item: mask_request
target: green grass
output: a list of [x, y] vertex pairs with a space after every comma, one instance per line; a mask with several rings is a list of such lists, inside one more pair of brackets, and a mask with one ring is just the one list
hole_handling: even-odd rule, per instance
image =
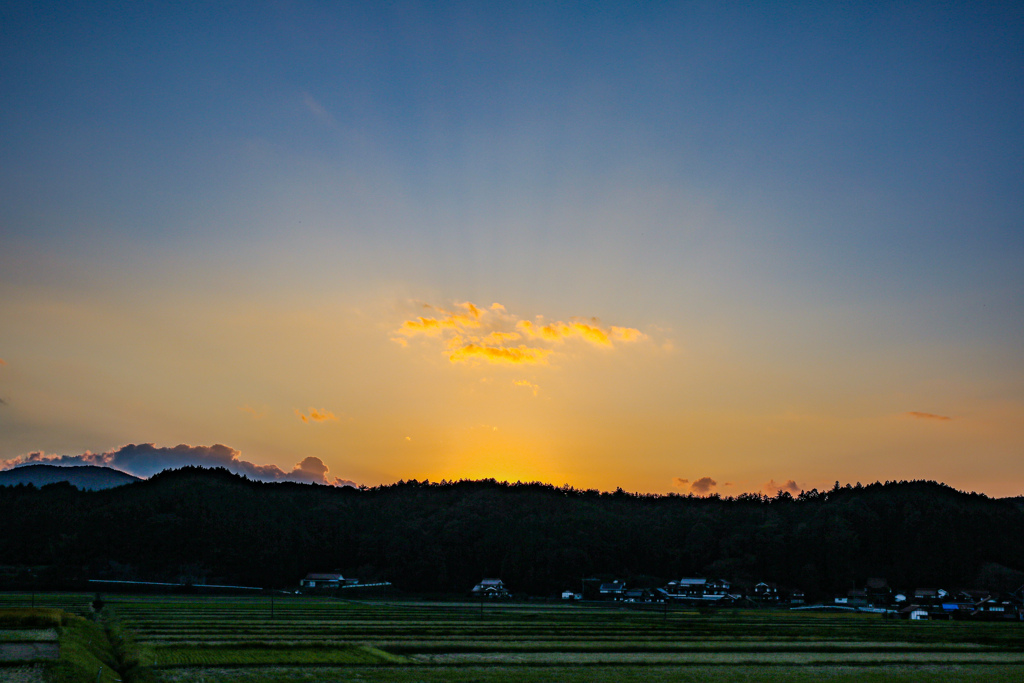
[[131, 667], [125, 667], [122, 652], [110, 639], [102, 626], [88, 619], [53, 608], [10, 607], [0, 609], [0, 644], [13, 643], [44, 642], [51, 645], [56, 640], [60, 651], [57, 659], [40, 661], [38, 668], [49, 683], [113, 683], [119, 681], [138, 683], [151, 679], [145, 671], [134, 677], [126, 677], [123, 673]]
[[67, 615], [59, 635], [60, 655], [56, 662], [47, 666], [47, 679], [53, 683], [92, 683], [96, 681], [110, 683], [120, 680], [120, 676], [116, 672], [116, 656], [102, 628], [96, 624], [81, 617]]

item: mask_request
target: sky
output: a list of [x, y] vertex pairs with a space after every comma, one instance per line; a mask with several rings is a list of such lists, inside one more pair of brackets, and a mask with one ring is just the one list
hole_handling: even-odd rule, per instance
[[1024, 495], [1024, 9], [1020, 3], [440, 2], [12, 3], [0, 7], [0, 441], [0, 468], [33, 462], [110, 465], [143, 476], [184, 463], [223, 466], [256, 478], [372, 486], [403, 480], [489, 478], [633, 492], [730, 495], [829, 488], [839, 483], [927, 479], [994, 496]]

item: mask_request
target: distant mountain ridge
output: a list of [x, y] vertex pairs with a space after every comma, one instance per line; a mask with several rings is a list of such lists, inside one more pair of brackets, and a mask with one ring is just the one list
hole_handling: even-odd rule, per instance
[[31, 464], [0, 472], [0, 486], [15, 486], [19, 484], [32, 484], [37, 487], [60, 482], [67, 482], [82, 490], [97, 490], [113, 488], [141, 480], [140, 478], [112, 468], [92, 465], [76, 466], [60, 466], [45, 464]]

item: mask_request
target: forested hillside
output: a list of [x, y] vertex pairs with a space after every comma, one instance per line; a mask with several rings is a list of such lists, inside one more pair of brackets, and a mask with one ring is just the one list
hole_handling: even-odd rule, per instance
[[605, 576], [655, 584], [686, 575], [721, 577], [739, 584], [769, 581], [806, 590], [811, 597], [862, 585], [867, 577], [886, 577], [892, 586], [969, 587], [983, 581], [990, 588], [1016, 589], [1024, 575], [1024, 512], [1018, 502], [964, 493], [930, 481], [849, 486], [771, 498], [747, 495], [732, 499], [602, 493], [536, 484], [504, 484], [490, 480], [434, 483], [412, 481], [368, 489], [254, 482], [221, 470], [185, 468], [111, 490], [82, 491], [68, 485], [0, 487], [0, 564], [5, 568], [0, 580], [57, 587], [92, 578], [201, 581], [271, 587], [294, 586], [306, 572], [338, 570], [361, 579], [387, 579], [403, 590], [463, 593], [483, 577], [501, 577], [514, 591], [540, 595], [579, 585], [582, 577]]
[[15, 486], [19, 484], [32, 484], [37, 487], [64, 481], [70, 482], [78, 488], [91, 490], [111, 488], [141, 480], [140, 478], [113, 468], [87, 465], [71, 466], [59, 466], [47, 464], [29, 464], [0, 472], [0, 486]]

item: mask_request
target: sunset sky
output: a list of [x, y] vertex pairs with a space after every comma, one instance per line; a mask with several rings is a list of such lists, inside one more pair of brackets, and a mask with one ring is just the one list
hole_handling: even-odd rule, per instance
[[654, 493], [771, 493], [859, 481], [929, 479], [995, 496], [1024, 495], [1024, 6], [1019, 3], [644, 3], [421, 2], [3, 3], [0, 48], [0, 468], [32, 460], [108, 464], [146, 477], [166, 465], [223, 464], [255, 477], [372, 485], [406, 479], [495, 478]]

